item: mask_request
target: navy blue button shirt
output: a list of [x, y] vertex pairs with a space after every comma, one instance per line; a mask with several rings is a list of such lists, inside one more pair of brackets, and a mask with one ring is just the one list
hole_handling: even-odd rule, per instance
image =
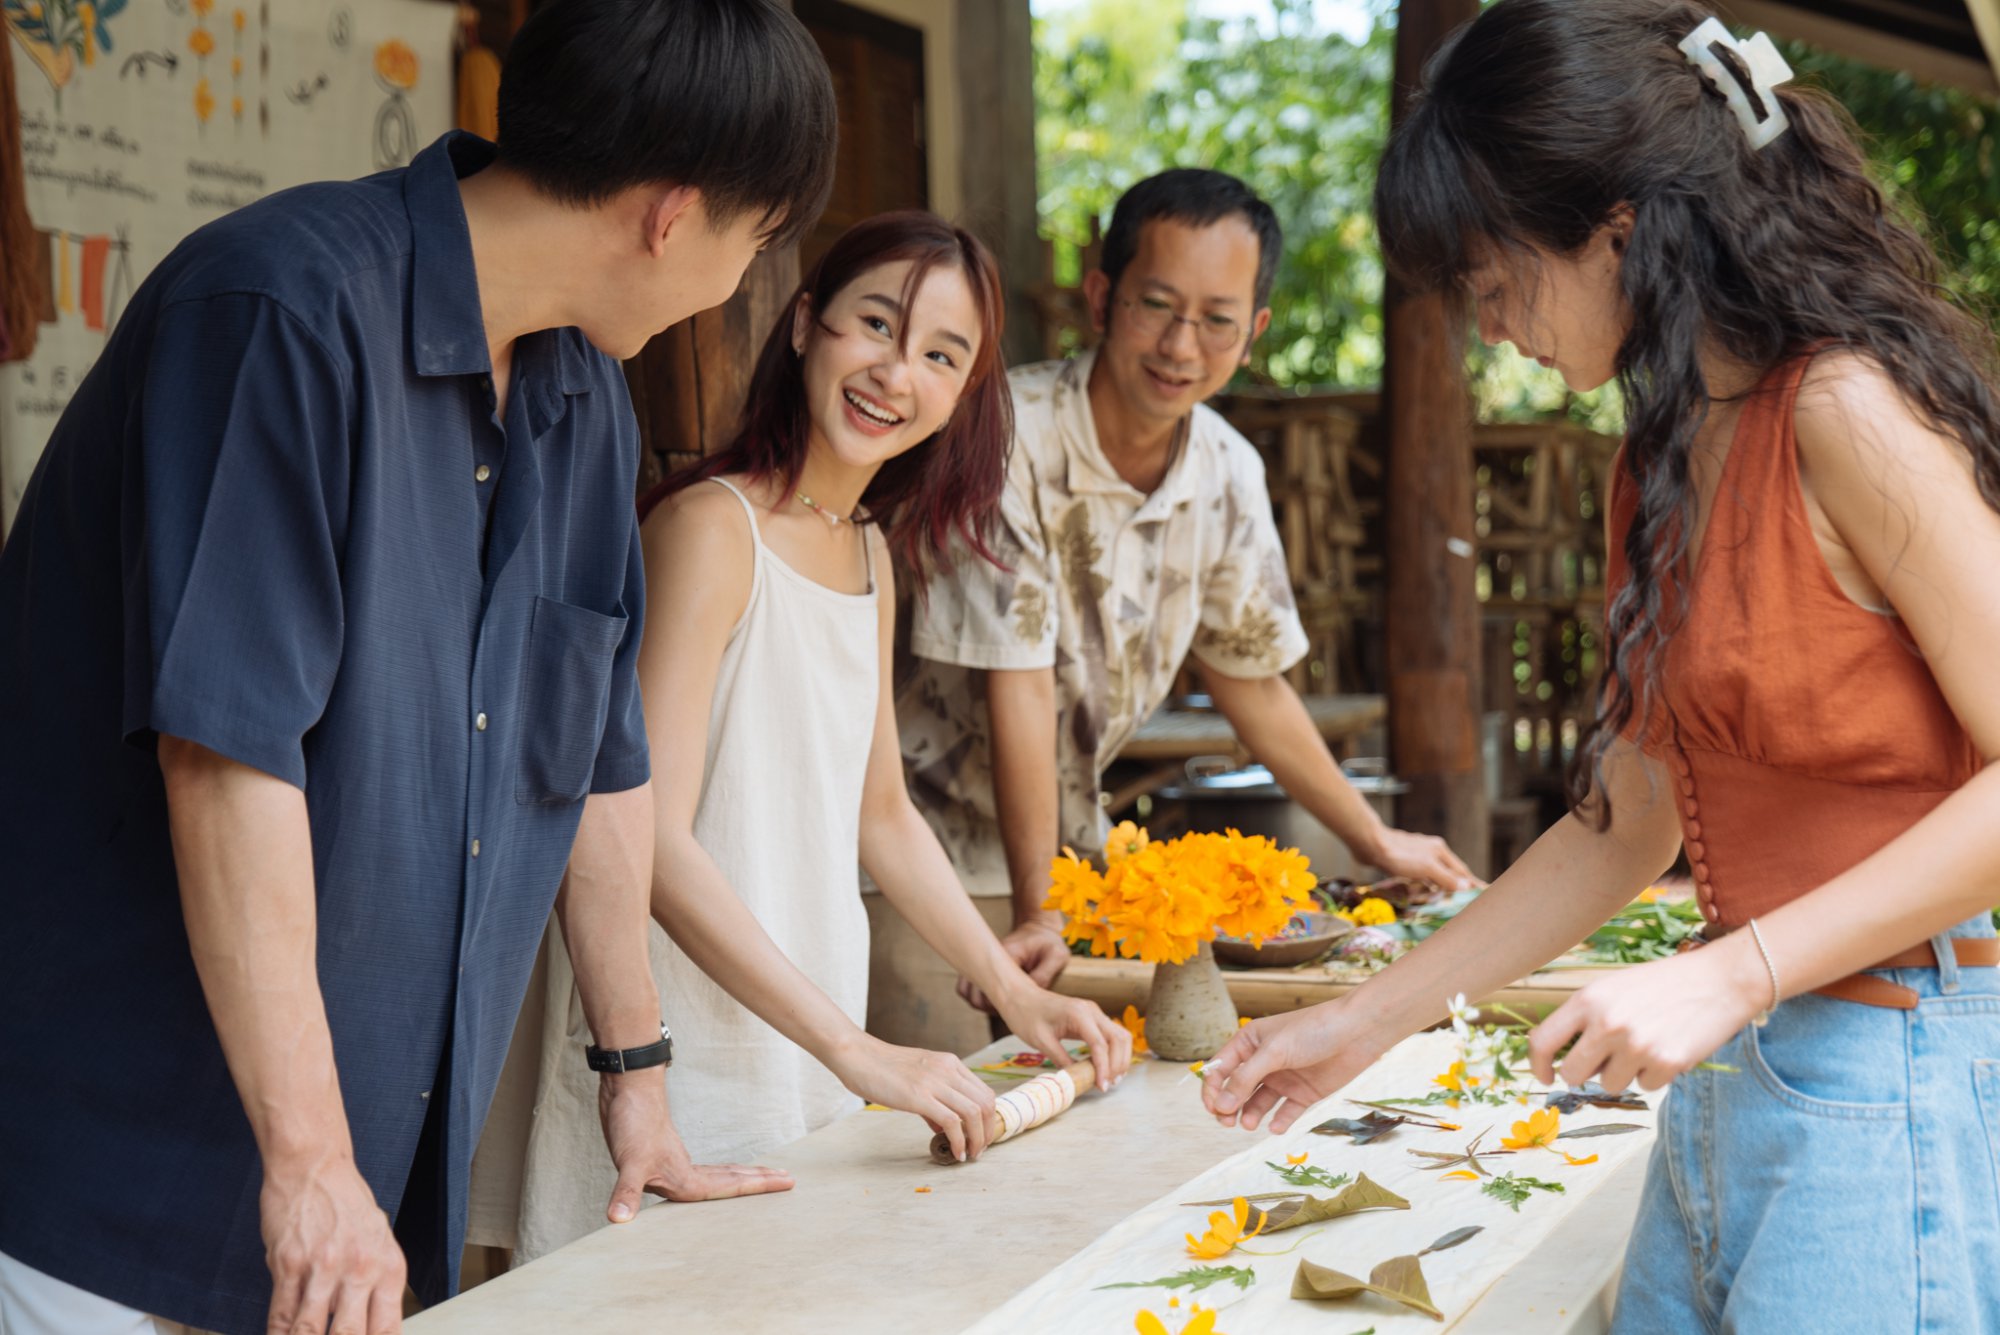
[[205, 1329], [261, 1333], [271, 1292], [259, 1227], [260, 1163], [189, 956], [154, 744], [161, 733], [191, 740], [304, 789], [316, 881], [318, 968], [358, 1167], [396, 1223], [419, 1295], [434, 1302], [455, 1288], [470, 1163], [587, 792], [631, 789], [649, 777], [636, 677], [643, 580], [633, 500], [639, 445], [620, 367], [567, 327], [519, 340], [504, 414], [494, 413], [487, 342], [457, 179], [492, 159], [482, 140], [449, 135], [399, 172], [278, 193], [194, 233], [143, 284], [53, 434], [0, 562], [0, 1253], [115, 1301]]

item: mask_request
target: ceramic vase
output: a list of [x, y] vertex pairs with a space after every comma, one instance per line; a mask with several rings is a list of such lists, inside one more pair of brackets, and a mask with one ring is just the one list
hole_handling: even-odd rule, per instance
[[1164, 1059], [1187, 1062], [1204, 1061], [1218, 1053], [1238, 1028], [1238, 1014], [1208, 942], [1202, 942], [1194, 956], [1179, 964], [1156, 964], [1145, 1013], [1145, 1036], [1150, 1050]]

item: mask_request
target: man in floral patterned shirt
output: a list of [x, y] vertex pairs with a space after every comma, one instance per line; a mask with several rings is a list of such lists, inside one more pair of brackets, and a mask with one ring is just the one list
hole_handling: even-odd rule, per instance
[[[1290, 793], [1350, 847], [1359, 862], [1457, 887], [1472, 875], [1441, 840], [1387, 828], [1343, 776], [1282, 672], [1306, 652], [1259, 455], [1204, 401], [1225, 387], [1270, 319], [1267, 301], [1282, 242], [1273, 210], [1238, 180], [1219, 172], [1182, 168], [1138, 183], [1117, 204], [1099, 268], [1084, 279], [1101, 347], [1071, 360], [1014, 370], [1015, 435], [997, 550], [1005, 570], [969, 554], [932, 580], [910, 623], [911, 665], [898, 689], [899, 726], [911, 788], [974, 896], [983, 898], [1015, 957], [1045, 986], [1068, 959], [1057, 915], [1042, 910], [1050, 861], [1063, 844], [1096, 857], [1105, 835], [1099, 776], [1163, 698], [1189, 652], [1230, 725]], [[877, 992], [920, 995], [902, 1006], [903, 1041], [949, 1046], [939, 1035], [978, 1036], [980, 1025], [909, 974], [927, 968], [886, 931], [877, 954]]]

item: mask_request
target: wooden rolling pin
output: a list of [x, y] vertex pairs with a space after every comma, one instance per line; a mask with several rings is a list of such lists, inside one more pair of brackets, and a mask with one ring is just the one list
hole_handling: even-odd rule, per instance
[[[1083, 1061], [1068, 1067], [1041, 1074], [997, 1098], [994, 1109], [988, 1114], [988, 1148], [1023, 1133], [1050, 1120], [1068, 1108], [1080, 1093], [1092, 1087], [1095, 1077], [1091, 1062]], [[947, 1135], [940, 1131], [931, 1139], [930, 1156], [934, 1163], [947, 1166], [957, 1162]]]

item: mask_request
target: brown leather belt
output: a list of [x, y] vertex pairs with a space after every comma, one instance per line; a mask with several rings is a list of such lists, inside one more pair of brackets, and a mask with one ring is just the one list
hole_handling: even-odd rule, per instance
[[[1864, 972], [1842, 978], [1815, 990], [1816, 994], [1866, 1005], [1906, 1010], [1916, 1009], [1919, 997], [1916, 990]], [[1957, 965], [1962, 968], [2000, 966], [2000, 938], [1950, 938]], [[1931, 942], [1927, 941], [1873, 965], [1871, 969], [1935, 968], [1939, 962]]]

